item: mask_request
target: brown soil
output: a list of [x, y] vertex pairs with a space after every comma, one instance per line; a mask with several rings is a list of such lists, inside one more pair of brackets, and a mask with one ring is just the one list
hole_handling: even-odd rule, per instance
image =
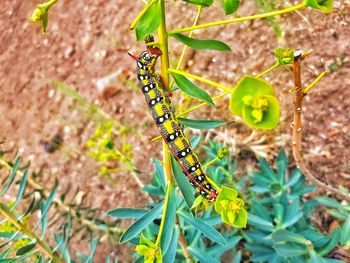
[[[149, 139], [157, 135], [140, 92], [135, 87], [134, 64], [127, 55], [127, 50], [137, 54], [143, 49], [143, 43], [137, 43], [133, 33], [128, 28], [129, 24], [142, 7], [142, 1], [76, 1], [60, 0], [50, 11], [50, 18], [47, 35], [42, 35], [38, 25], [31, 25], [27, 20], [38, 1], [3, 0], [0, 9], [1, 18], [0, 71], [0, 112], [1, 116], [0, 141], [5, 141], [3, 148], [19, 150], [25, 160], [30, 160], [33, 171], [45, 166], [46, 175], [60, 178], [59, 191], [64, 191], [70, 184], [87, 194], [92, 206], [101, 208], [105, 211], [118, 207], [143, 207], [147, 200], [131, 176], [116, 174], [117, 183], [112, 183], [98, 175], [98, 166], [87, 154], [85, 143], [97, 126], [73, 100], [54, 88], [50, 80], [59, 80], [78, 91], [82, 96], [125, 125], [138, 131], [128, 137], [133, 146], [135, 166], [141, 171], [140, 179], [149, 183], [152, 167], [151, 157], [160, 158], [161, 143], [149, 143]], [[308, 84], [329, 65], [337, 68], [325, 77], [305, 99], [304, 122], [304, 156], [313, 172], [318, 178], [335, 186], [342, 185], [349, 189], [350, 167], [350, 89], [349, 39], [350, 7], [349, 1], [335, 1], [334, 13], [327, 15], [309, 9], [276, 18], [285, 35], [283, 44], [279, 42], [266, 20], [259, 20], [241, 24], [222, 26], [214, 30], [210, 28], [198, 31], [193, 37], [219, 39], [231, 46], [232, 52], [226, 53], [188, 51], [186, 70], [229, 86], [234, 84], [245, 74], [256, 74], [274, 64], [273, 49], [282, 46], [305, 50], [314, 49], [313, 55], [303, 63], [303, 83]], [[292, 95], [287, 92], [293, 85], [291, 74], [282, 68], [265, 76], [276, 88], [283, 110], [278, 130], [273, 132], [255, 132], [251, 136], [251, 131], [239, 122], [212, 134], [217, 140], [225, 140], [231, 147], [233, 156], [243, 159], [246, 151], [259, 153], [269, 158], [274, 156], [283, 145], [290, 154], [290, 124], [292, 116]], [[190, 25], [196, 9], [179, 2], [168, 1], [168, 28]], [[218, 103], [217, 111], [206, 108], [192, 115], [201, 118], [232, 119], [228, 109], [228, 99]], [[113, 252], [124, 262], [131, 261], [131, 250], [119, 245], [112, 248], [100, 246], [94, 262], [103, 262], [104, 254]], [[64, 138], [64, 148], [52, 154], [44, 153], [43, 142], [49, 139], [60, 131]], [[117, 92], [112, 96], [104, 96], [96, 86], [96, 80], [115, 72], [118, 76], [107, 94]], [[204, 10], [200, 23], [224, 18], [221, 9], [216, 5]], [[242, 16], [258, 13], [254, 1], [245, 1], [238, 13]], [[170, 40], [171, 64], [174, 65], [181, 51], [181, 44]], [[86, 251], [88, 244], [84, 243], [76, 246]], [[211, 94], [217, 92], [210, 87], [206, 87]], [[77, 251], [72, 246], [72, 256]]]

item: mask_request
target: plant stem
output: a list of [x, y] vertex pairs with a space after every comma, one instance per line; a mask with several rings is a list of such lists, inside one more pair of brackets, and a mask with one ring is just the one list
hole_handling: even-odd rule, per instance
[[151, 0], [137, 16], [130, 25], [129, 29], [132, 30], [135, 28], [139, 21], [142, 17], [156, 1], [159, 1], [157, 0]]
[[227, 92], [232, 92], [232, 88], [230, 88], [215, 82], [189, 73], [187, 73], [183, 71], [178, 70], [169, 68], [168, 71], [169, 72], [175, 73], [186, 77], [200, 81], [204, 83], [206, 83], [219, 88]]
[[320, 81], [328, 72], [329, 71], [326, 71], [322, 72], [314, 81], [313, 80], [311, 84], [304, 89], [303, 90], [303, 94], [305, 95]]
[[195, 26], [187, 27], [175, 30], [170, 31], [169, 30], [168, 35], [172, 35], [172, 34], [194, 30], [211, 27], [215, 26], [228, 24], [233, 23], [242, 22], [252, 20], [265, 18], [283, 14], [286, 13], [295, 11], [302, 8], [306, 7], [306, 2], [303, 2], [299, 4], [285, 9], [273, 11], [268, 13], [261, 14], [244, 17], [236, 18], [228, 20], [224, 20], [215, 22], [208, 23]]
[[[181, 66], [185, 55], [188, 48], [185, 44], [183, 48], [183, 49], [177, 64], [176, 69], [177, 70], [179, 70]], [[197, 25], [201, 12], [202, 8], [202, 6], [198, 5], [197, 10], [197, 14], [193, 23], [193, 26]], [[169, 88], [174, 84], [174, 79], [172, 79], [170, 83]], [[188, 37], [191, 37], [193, 33], [193, 30], [189, 32]]]
[[[158, 0], [161, 1], [161, 21], [160, 26], [158, 30], [158, 39], [160, 44], [160, 48], [162, 52], [161, 61], [161, 77], [163, 84], [164, 89], [168, 91], [169, 91], [169, 76], [167, 71], [169, 67], [168, 41], [168, 38], [166, 30], [165, 7], [165, 5], [164, 0]], [[166, 177], [167, 181], [172, 181], [172, 175], [170, 162], [169, 151], [167, 144], [163, 141], [163, 158], [164, 170]]]
[[275, 64], [263, 72], [259, 74], [256, 76], [254, 77], [259, 78], [260, 78], [271, 71], [272, 71], [280, 66], [280, 65], [277, 61]]
[[208, 162], [203, 165], [202, 168], [204, 169], [209, 166], [211, 165], [220, 159], [218, 156], [214, 158]]
[[168, 181], [166, 192], [165, 202], [164, 204], [163, 213], [162, 215], [161, 222], [157, 237], [155, 244], [158, 247], [161, 240], [162, 235], [165, 223], [165, 219], [167, 211], [167, 209], [169, 202], [170, 194], [172, 190], [173, 192], [173, 186], [172, 181]]
[[38, 246], [53, 262], [58, 263], [63, 263], [63, 262], [58, 255], [51, 250], [51, 248], [32, 231], [26, 227], [23, 223], [18, 220], [17, 219], [13, 214], [4, 204], [0, 203], [0, 213], [11, 223], [19, 230], [31, 239], [35, 241]]
[[292, 146], [293, 154], [296, 164], [311, 183], [316, 185], [322, 189], [330, 192], [340, 197], [350, 201], [350, 196], [345, 194], [341, 192], [336, 188], [325, 183], [316, 178], [312, 173], [305, 165], [302, 159], [301, 153], [302, 149], [301, 145], [302, 143], [302, 123], [301, 119], [302, 113], [302, 104], [304, 96], [305, 95], [302, 89], [301, 72], [301, 57], [296, 57], [293, 63], [293, 70], [295, 86], [294, 91], [295, 91], [294, 104], [294, 113], [292, 127], [293, 127], [292, 136]]

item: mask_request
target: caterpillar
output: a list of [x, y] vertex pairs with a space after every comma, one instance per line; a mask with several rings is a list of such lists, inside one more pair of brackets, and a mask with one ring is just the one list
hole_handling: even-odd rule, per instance
[[183, 172], [188, 179], [190, 183], [202, 196], [210, 201], [215, 201], [218, 194], [218, 192], [208, 181], [205, 175], [201, 164], [192, 149], [189, 141], [184, 134], [183, 127], [178, 121], [175, 116], [175, 111], [171, 104], [168, 93], [164, 88], [162, 82], [160, 75], [155, 73], [155, 66], [158, 58], [161, 54], [160, 49], [150, 47], [144, 51], [137, 57], [129, 53], [130, 56], [136, 61], [137, 67], [136, 72], [139, 86], [145, 97], [146, 102], [156, 124], [163, 139], [168, 146], [170, 151], [181, 167]]

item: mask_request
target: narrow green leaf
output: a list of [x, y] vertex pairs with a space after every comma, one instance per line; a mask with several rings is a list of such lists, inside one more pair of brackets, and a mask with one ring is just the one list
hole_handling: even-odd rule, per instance
[[5, 250], [5, 251], [0, 254], [0, 263], [1, 261], [1, 260], [6, 259], [9, 254], [11, 250], [11, 247]]
[[166, 181], [165, 179], [163, 166], [161, 165], [158, 159], [153, 158], [153, 164], [156, 170], [157, 175], [161, 183], [164, 193], [166, 192]]
[[220, 244], [224, 246], [226, 246], [226, 241], [224, 237], [213, 227], [208, 224], [203, 220], [199, 218], [195, 218], [190, 214], [179, 210], [178, 215], [181, 217], [188, 223], [195, 227], [196, 228], [207, 237], [211, 240]]
[[8, 180], [7, 179], [7, 183], [3, 189], [0, 193], [0, 196], [6, 193], [9, 188], [11, 185], [17, 173], [17, 171], [20, 165], [21, 159], [22, 158], [18, 157], [15, 162], [12, 168], [12, 170]]
[[112, 217], [119, 218], [139, 218], [145, 215], [148, 211], [148, 210], [140, 208], [116, 208], [118, 209], [114, 209], [107, 212], [107, 215]]
[[275, 242], [292, 242], [296, 243], [303, 244], [305, 245], [307, 242], [307, 240], [302, 236], [293, 232], [281, 229], [282, 230], [278, 230], [273, 233], [272, 234], [272, 240]]
[[178, 241], [179, 235], [180, 233], [179, 228], [180, 227], [177, 226], [173, 227], [173, 231], [171, 240], [168, 248], [166, 252], [163, 256], [163, 262], [174, 262]]
[[29, 244], [25, 246], [24, 246], [17, 250], [16, 255], [19, 256], [23, 255], [27, 253], [33, 249], [36, 245], [36, 243], [31, 243], [33, 244]]
[[208, 254], [204, 251], [200, 249], [197, 246], [196, 248], [188, 247], [188, 251], [202, 263], [220, 263], [220, 261], [214, 258]]
[[157, 30], [161, 22], [161, 1], [158, 0], [158, 1], [150, 3], [152, 5], [147, 11], [141, 18], [138, 23], [135, 29], [136, 36], [137, 40], [143, 40], [145, 36], [150, 34]]
[[241, 251], [238, 251], [238, 253], [236, 253], [232, 262], [233, 263], [240, 263], [241, 261], [242, 255]]
[[331, 198], [323, 196], [318, 197], [314, 198], [319, 203], [325, 206], [333, 208], [341, 208], [342, 206], [339, 202]]
[[222, 0], [223, 7], [224, 9], [225, 15], [229, 15], [234, 13], [238, 8], [240, 5], [240, 0]]
[[350, 241], [350, 216], [348, 216], [342, 227], [340, 241], [342, 245], [344, 245], [348, 242]]
[[193, 204], [195, 199], [194, 196], [193, 189], [188, 181], [186, 177], [183, 173], [179, 165], [176, 161], [172, 155], [171, 157], [171, 161], [173, 173], [175, 179], [178, 186], [179, 187], [188, 208], [190, 210]]
[[191, 4], [200, 5], [204, 7], [208, 7], [213, 4], [213, 0], [183, 0], [183, 1]]
[[15, 203], [11, 206], [11, 211], [14, 210], [22, 198], [24, 193], [27, 181], [28, 173], [28, 169], [26, 169], [23, 175], [20, 183], [20, 187], [18, 191]]
[[201, 136], [193, 136], [190, 140], [190, 144], [192, 147], [192, 149], [195, 149], [199, 144], [202, 138]]
[[273, 247], [280, 256], [285, 257], [289, 257], [300, 256], [306, 254], [308, 251], [306, 247], [307, 246], [302, 246], [297, 244], [291, 243], [280, 243], [273, 245]]
[[220, 120], [197, 120], [182, 118], [178, 118], [178, 121], [184, 125], [185, 127], [189, 127], [195, 129], [211, 129], [219, 127], [227, 124], [227, 122]]
[[336, 247], [340, 239], [341, 235], [341, 228], [339, 227], [337, 227], [331, 234], [330, 238], [326, 244], [319, 249], [317, 249], [317, 253], [322, 256], [325, 255], [326, 255]]
[[228, 45], [220, 41], [216, 40], [200, 40], [188, 37], [184, 35], [177, 33], [170, 36], [172, 36], [173, 37], [187, 46], [188, 46], [194, 49], [201, 50], [207, 50], [226, 51], [230, 51], [231, 49]]
[[136, 236], [144, 229], [155, 219], [161, 214], [163, 208], [164, 202], [165, 201], [162, 201], [135, 222], [124, 232], [120, 239], [120, 243], [124, 243], [130, 240]]
[[213, 101], [209, 95], [203, 90], [194, 84], [189, 80], [185, 77], [179, 74], [172, 72], [170, 72], [170, 73], [174, 79], [174, 80], [179, 87], [184, 93], [193, 98], [195, 98], [203, 101], [209, 104], [214, 107], [215, 107], [215, 105]]
[[176, 214], [176, 204], [174, 188], [173, 184], [171, 184], [170, 189], [170, 193], [168, 205], [166, 212], [164, 225], [164, 229], [163, 231], [160, 245], [162, 253], [165, 254], [167, 251], [171, 241], [174, 225]]
[[95, 254], [96, 248], [99, 240], [97, 238], [95, 239], [91, 238], [90, 243], [90, 253], [86, 260], [83, 262], [88, 263], [93, 263], [93, 259]]
[[249, 214], [248, 219], [248, 223], [253, 226], [260, 229], [267, 231], [273, 231], [274, 229], [274, 227], [271, 222], [257, 216], [253, 214]]
[[8, 259], [4, 259], [0, 260], [0, 263], [10, 263], [15, 262], [19, 259], [15, 258], [12, 258]]

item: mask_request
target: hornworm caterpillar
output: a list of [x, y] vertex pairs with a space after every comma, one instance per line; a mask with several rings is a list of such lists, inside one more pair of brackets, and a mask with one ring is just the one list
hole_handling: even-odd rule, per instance
[[139, 86], [145, 97], [148, 106], [151, 112], [155, 122], [164, 140], [167, 144], [173, 156], [177, 160], [192, 186], [204, 197], [210, 201], [214, 201], [218, 194], [217, 190], [208, 182], [204, 173], [202, 166], [195, 153], [193, 153], [191, 146], [183, 131], [183, 128], [176, 118], [174, 108], [171, 106], [169, 97], [167, 92], [164, 88], [160, 76], [156, 74], [154, 69], [157, 59], [161, 55], [161, 51], [157, 48], [149, 48], [137, 57], [134, 56], [129, 53], [129, 55], [135, 59], [137, 64], [137, 75]]

